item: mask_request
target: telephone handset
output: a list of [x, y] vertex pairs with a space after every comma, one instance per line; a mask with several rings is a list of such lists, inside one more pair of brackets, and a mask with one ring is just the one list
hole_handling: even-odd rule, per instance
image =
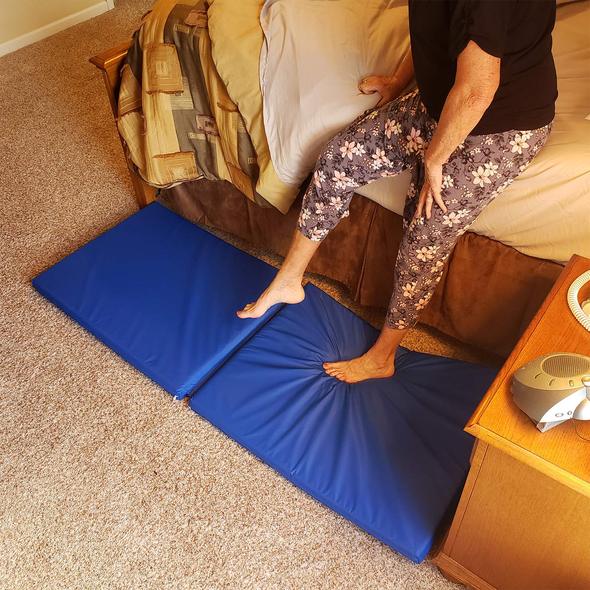
[[576, 279], [572, 283], [568, 289], [567, 298], [568, 305], [573, 314], [578, 321], [586, 330], [590, 331], [590, 298], [580, 304], [579, 299], [579, 293], [581, 289], [586, 283], [590, 282], [590, 271], [586, 271]]

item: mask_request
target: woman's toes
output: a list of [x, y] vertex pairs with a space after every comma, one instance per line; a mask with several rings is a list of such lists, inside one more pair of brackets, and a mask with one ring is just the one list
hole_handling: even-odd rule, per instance
[[341, 365], [341, 363], [323, 363], [323, 367], [325, 371], [329, 376], [342, 380], [343, 372]]
[[255, 307], [255, 303], [249, 303], [241, 310], [237, 311], [237, 316], [241, 318], [247, 318], [254, 311]]

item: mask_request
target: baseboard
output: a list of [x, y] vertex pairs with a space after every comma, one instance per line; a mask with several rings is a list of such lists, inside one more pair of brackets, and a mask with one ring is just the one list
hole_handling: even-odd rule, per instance
[[10, 40], [0, 44], [0, 56], [13, 52], [21, 48], [43, 39], [77, 24], [99, 15], [113, 8], [114, 8], [114, 0], [100, 0], [95, 4], [87, 8], [67, 16]]

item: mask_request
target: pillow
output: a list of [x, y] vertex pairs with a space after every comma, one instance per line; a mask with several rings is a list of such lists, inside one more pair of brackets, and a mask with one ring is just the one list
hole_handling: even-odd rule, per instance
[[409, 48], [407, 3], [401, 1], [371, 0], [360, 2], [356, 0], [267, 0], [260, 16], [265, 38], [260, 65], [264, 112], [264, 123], [274, 166], [282, 181], [299, 185], [311, 171], [324, 144], [341, 129], [379, 101], [378, 95], [361, 95], [357, 85], [363, 77], [372, 74], [392, 74]]

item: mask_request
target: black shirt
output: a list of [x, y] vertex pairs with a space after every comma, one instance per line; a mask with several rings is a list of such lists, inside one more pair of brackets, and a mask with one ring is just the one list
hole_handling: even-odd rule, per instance
[[454, 83], [457, 57], [471, 39], [486, 53], [501, 58], [500, 84], [492, 103], [471, 133], [473, 135], [502, 132], [513, 129], [522, 130], [536, 129], [550, 123], [554, 116], [554, 105], [557, 94], [556, 74], [551, 49], [551, 32], [555, 22], [556, 0], [409, 0], [409, 19], [412, 53], [416, 80], [424, 104], [432, 117], [438, 121], [448, 93]]

